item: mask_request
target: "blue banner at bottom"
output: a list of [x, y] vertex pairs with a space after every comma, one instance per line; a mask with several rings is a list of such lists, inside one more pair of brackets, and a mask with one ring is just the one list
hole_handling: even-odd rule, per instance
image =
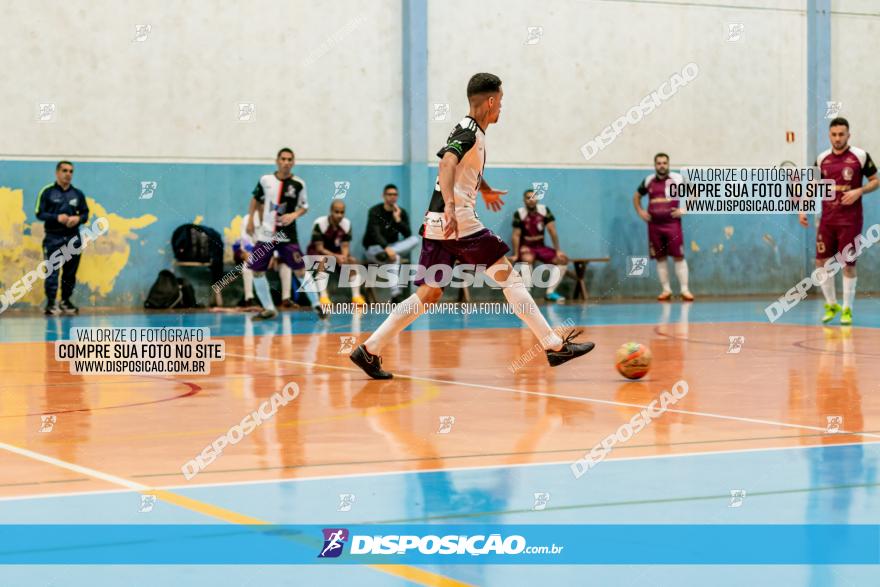
[[268, 526], [186, 525], [0, 525], [0, 564], [160, 564], [164, 565], [211, 564], [457, 564], [720, 564], [821, 565], [828, 564], [880, 564], [880, 525], [354, 525], [344, 526], [290, 525]]

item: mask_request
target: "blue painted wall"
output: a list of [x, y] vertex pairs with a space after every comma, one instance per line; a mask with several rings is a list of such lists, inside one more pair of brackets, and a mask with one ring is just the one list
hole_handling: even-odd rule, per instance
[[[118, 278], [112, 293], [97, 302], [101, 305], [121, 305], [123, 300], [142, 299], [159, 270], [172, 266], [169, 239], [174, 228], [201, 215], [204, 224], [222, 232], [234, 216], [245, 213], [251, 192], [260, 174], [271, 172], [273, 165], [94, 163], [77, 163], [74, 183], [112, 212], [128, 218], [152, 213], [160, 220], [138, 232], [141, 238], [133, 243], [130, 261]], [[611, 263], [594, 266], [589, 273], [591, 295], [605, 298], [650, 297], [658, 290], [653, 264], [649, 278], [626, 277], [626, 257], [647, 255], [646, 226], [633, 212], [631, 201], [636, 185], [650, 170], [489, 168], [485, 178], [494, 187], [510, 190], [504, 210], [498, 214], [480, 207], [480, 214], [486, 225], [510, 242], [512, 212], [521, 204], [521, 193], [535, 181], [547, 181], [551, 188], [543, 202], [554, 212], [563, 248], [570, 256], [611, 257]], [[726, 216], [692, 215], [683, 220], [693, 291], [699, 295], [762, 294], [775, 299], [803, 277], [803, 268], [813, 251], [814, 230], [800, 227], [795, 216], [730, 215]], [[381, 189], [388, 181], [404, 187], [404, 166], [297, 165], [295, 172], [307, 181], [312, 211], [298, 222], [301, 244], [305, 244], [313, 220], [327, 211], [337, 180], [351, 181], [351, 188], [345, 201], [355, 229], [355, 255], [363, 252], [360, 244], [368, 208], [381, 200]], [[24, 190], [28, 222], [35, 222], [34, 209], [38, 189], [53, 180], [54, 164], [50, 162], [0, 161], [0, 186]], [[859, 261], [859, 291], [880, 291], [880, 249], [868, 251]], [[419, 226], [436, 170], [431, 168], [429, 185], [423, 194], [401, 194], [408, 204], [413, 231]], [[865, 201], [866, 226], [880, 221], [880, 204], [873, 193]], [[153, 199], [139, 200], [141, 180], [158, 180], [159, 189]], [[700, 251], [690, 250], [693, 241]], [[22, 274], [33, 267], [21, 267]]]

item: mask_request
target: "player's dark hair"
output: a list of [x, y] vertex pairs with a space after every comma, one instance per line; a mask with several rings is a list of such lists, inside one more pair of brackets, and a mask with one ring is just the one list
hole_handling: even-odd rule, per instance
[[533, 189], [528, 189], [524, 191], [523, 194], [524, 198], [527, 194], [531, 193], [534, 193], [535, 190]]
[[73, 168], [73, 164], [71, 162], [66, 160], [62, 160], [57, 163], [56, 168], [56, 172], [60, 169], [62, 165], [69, 165]]
[[836, 126], [845, 126], [849, 130], [849, 124], [846, 118], [840, 117], [836, 117], [830, 121], [829, 128]]
[[499, 77], [493, 74], [487, 73], [477, 73], [470, 78], [467, 88], [467, 97], [470, 98], [475, 95], [498, 92], [502, 83]]
[[294, 154], [293, 150], [287, 147], [284, 147], [279, 150], [276, 156], [276, 159], [281, 157], [280, 156], [284, 153], [290, 153], [291, 157], [295, 158], [295, 154]]
[[399, 191], [396, 185], [394, 184], [388, 183], [383, 189], [383, 194], [389, 190], [389, 189], [393, 189], [399, 192]]
[[654, 155], [654, 161], [656, 164], [656, 160], [660, 157], [665, 157], [668, 161], [669, 159], [669, 155], [663, 152], [660, 152]]

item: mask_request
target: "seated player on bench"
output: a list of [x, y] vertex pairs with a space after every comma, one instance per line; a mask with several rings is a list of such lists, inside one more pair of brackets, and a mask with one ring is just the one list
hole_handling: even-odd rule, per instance
[[[523, 195], [524, 206], [515, 211], [513, 219], [513, 232], [512, 237], [513, 251], [518, 255], [514, 260], [533, 264], [536, 259], [542, 263], [552, 264], [550, 282], [545, 297], [548, 301], [561, 302], [565, 299], [555, 290], [561, 280], [565, 268], [569, 261], [567, 255], [560, 249], [558, 236], [555, 224], [555, 218], [547, 206], [538, 203], [534, 190], [526, 190]], [[545, 230], [549, 233], [553, 244], [552, 248], [546, 246], [544, 240]]]
[[[315, 220], [311, 236], [311, 241], [307, 249], [307, 255], [321, 255], [335, 258], [337, 267], [343, 264], [348, 264], [357, 262], [350, 254], [350, 244], [352, 237], [350, 220], [345, 217], [345, 204], [340, 198], [331, 202], [329, 215], [319, 217]], [[328, 281], [325, 270], [325, 264], [322, 260], [318, 265], [316, 283], [320, 294], [319, 303], [323, 305], [330, 305], [331, 301], [327, 293], [327, 285]], [[366, 305], [366, 301], [361, 294], [359, 285], [352, 285], [352, 303], [358, 305]]]

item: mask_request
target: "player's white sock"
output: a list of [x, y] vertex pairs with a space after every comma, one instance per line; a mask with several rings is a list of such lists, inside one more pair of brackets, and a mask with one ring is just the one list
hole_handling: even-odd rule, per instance
[[249, 300], [254, 297], [254, 278], [253, 271], [247, 267], [243, 267], [242, 272], [243, 283], [244, 299]]
[[283, 301], [291, 298], [292, 274], [292, 270], [287, 264], [282, 264], [279, 270], [279, 276], [281, 284], [281, 297]]
[[487, 269], [485, 274], [501, 286], [504, 296], [517, 316], [523, 321], [537, 338], [544, 349], [559, 350], [562, 346], [563, 342], [560, 336], [553, 331], [535, 303], [533, 298], [524, 285], [521, 276], [511, 267], [507, 280], [501, 281], [495, 277], [498, 271], [509, 267], [505, 264], [499, 263]]
[[671, 293], [671, 288], [669, 278], [668, 266], [665, 259], [661, 261], [657, 261], [657, 270], [658, 278], [660, 282], [662, 289], [663, 293]]
[[848, 277], [844, 275], [843, 278], [843, 307], [852, 309], [854, 302], [856, 289], [857, 277]]
[[689, 293], [688, 281], [689, 273], [686, 259], [682, 259], [679, 261], [675, 261], [674, 264], [676, 275], [679, 281], [680, 289], [682, 294]]
[[352, 293], [352, 297], [359, 297], [361, 296], [360, 285], [352, 285], [351, 288]]
[[420, 299], [417, 294], [413, 294], [397, 305], [376, 331], [374, 331], [364, 344], [369, 352], [373, 354], [379, 354], [384, 346], [401, 332], [425, 311], [426, 306]]
[[[316, 273], [316, 277], [315, 281], [317, 286], [319, 297], [325, 297], [328, 288], [329, 278], [329, 274], [325, 272]], [[325, 276], [327, 278], [321, 278]]]
[[549, 283], [546, 294], [551, 294], [555, 292], [556, 288], [560, 282], [562, 278], [562, 272], [560, 266], [555, 264], [551, 266]]
[[254, 289], [263, 309], [275, 311], [276, 309], [273, 302], [268, 281], [264, 273], [258, 276], [254, 276]]
[[820, 286], [827, 304], [832, 305], [837, 304], [835, 281], [834, 276], [826, 275], [825, 280], [821, 282]]

